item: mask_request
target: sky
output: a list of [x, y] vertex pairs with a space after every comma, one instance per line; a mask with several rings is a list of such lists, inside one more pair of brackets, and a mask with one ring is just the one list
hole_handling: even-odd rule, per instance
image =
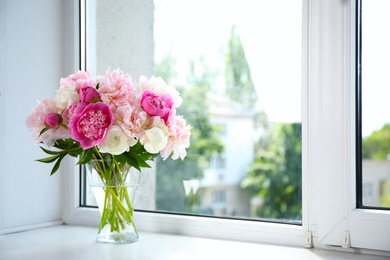
[[[202, 55], [206, 57], [207, 62], [216, 67], [223, 67], [221, 57], [224, 45], [229, 38], [231, 26], [236, 25], [244, 46], [254, 83], [259, 99], [257, 108], [266, 112], [271, 122], [301, 122], [301, 43], [302, 36], [301, 27], [302, 6], [300, 0], [280, 0], [276, 1], [258, 0], [196, 0], [155, 0], [156, 9], [155, 14], [155, 31], [156, 61], [160, 60], [162, 56], [171, 50], [173, 55], [177, 57], [178, 73], [185, 75], [188, 59], [195, 59]], [[390, 68], [390, 33], [387, 33], [390, 20], [387, 12], [390, 8], [390, 0], [371, 0], [363, 2], [363, 82], [363, 136], [367, 136], [373, 131], [381, 128], [385, 122], [389, 122], [390, 102], [390, 87], [388, 79]]]
[[367, 1], [363, 1], [362, 28], [362, 108], [363, 136], [367, 136], [374, 130], [380, 129], [385, 122], [390, 122], [390, 41], [389, 24], [390, 26], [390, 18], [388, 13], [390, 9], [390, 1], [386, 0], [371, 0]]
[[206, 56], [207, 62], [216, 67], [223, 67], [224, 61], [222, 52], [229, 38], [232, 25], [236, 25], [244, 47], [254, 83], [258, 96], [258, 109], [266, 111], [269, 119], [276, 122], [301, 122], [301, 23], [302, 9], [300, 0], [259, 1], [243, 0], [237, 1], [199, 0], [195, 1], [181, 0], [156, 0], [155, 23], [155, 34], [156, 60], [159, 61], [163, 55], [172, 50], [172, 54], [177, 58], [178, 70], [184, 74], [188, 59], [195, 59], [202, 55]]

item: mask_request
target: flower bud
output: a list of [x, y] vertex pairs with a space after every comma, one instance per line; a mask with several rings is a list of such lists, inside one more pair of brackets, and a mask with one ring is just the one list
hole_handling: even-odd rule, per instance
[[79, 97], [82, 102], [90, 103], [94, 103], [102, 101], [101, 100], [100, 95], [95, 88], [87, 86], [82, 88], [81, 88], [79, 93]]
[[45, 120], [45, 124], [49, 127], [53, 129], [57, 129], [59, 126], [61, 122], [60, 115], [59, 115], [56, 113], [50, 113], [46, 115]]

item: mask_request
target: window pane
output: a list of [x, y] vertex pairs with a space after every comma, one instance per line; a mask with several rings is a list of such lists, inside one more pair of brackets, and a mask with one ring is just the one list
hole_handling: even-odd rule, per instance
[[390, 115], [389, 117], [390, 105], [389, 99], [390, 93], [390, 88], [388, 84], [388, 76], [390, 69], [390, 65], [388, 61], [390, 60], [390, 35], [388, 28], [390, 21], [387, 11], [390, 7], [390, 2], [387, 0], [370, 0], [362, 3], [362, 78], [362, 158], [363, 156], [362, 171], [363, 205], [375, 207], [390, 207]]
[[[192, 125], [191, 144], [185, 161], [157, 158], [155, 170], [147, 173], [148, 183], [141, 191], [142, 197], [136, 207], [141, 209], [211, 216], [258, 219], [294, 222], [300, 222], [302, 209], [301, 186], [301, 60], [302, 33], [301, 29], [302, 1], [281, 0], [277, 1], [212, 1], [154, 0], [154, 74], [163, 78], [178, 89], [184, 101], [177, 111]], [[91, 45], [87, 45], [87, 50], [108, 41], [126, 41], [125, 35], [117, 35], [113, 38], [104, 37], [107, 33], [99, 27], [100, 12], [108, 12], [109, 4], [100, 10], [100, 4], [108, 1], [96, 0], [89, 25], [95, 25]], [[99, 74], [99, 64], [108, 65], [105, 59], [107, 48], [101, 48], [92, 58], [88, 57], [87, 66]], [[135, 26], [111, 19], [104, 21], [106, 28]], [[122, 52], [129, 51], [131, 56], [132, 49], [121, 48]], [[126, 8], [122, 7], [115, 11], [119, 12]], [[131, 75], [135, 74], [122, 68]]]

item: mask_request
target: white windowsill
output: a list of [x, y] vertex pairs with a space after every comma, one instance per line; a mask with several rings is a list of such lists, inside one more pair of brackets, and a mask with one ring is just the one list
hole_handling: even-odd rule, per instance
[[140, 232], [140, 240], [136, 243], [116, 246], [96, 243], [95, 239], [97, 227], [62, 225], [57, 226], [4, 235], [0, 236], [0, 259], [55, 259], [59, 260], [64, 259], [70, 260], [75, 259], [139, 259], [146, 260], [151, 259], [168, 260], [177, 259], [253, 259], [257, 258], [266, 259], [371, 259], [388, 259], [384, 257], [350, 253], [338, 252], [324, 250], [300, 248], [271, 245], [220, 240], [146, 232]]

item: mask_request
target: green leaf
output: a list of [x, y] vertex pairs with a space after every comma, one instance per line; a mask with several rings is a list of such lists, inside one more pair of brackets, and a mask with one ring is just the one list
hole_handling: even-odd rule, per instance
[[53, 162], [59, 158], [59, 157], [63, 155], [53, 155], [55, 156], [51, 156], [46, 158], [35, 160], [43, 163], [49, 163]]
[[148, 152], [145, 150], [143, 145], [139, 142], [137, 143], [129, 149], [132, 150], [134, 152], [136, 152], [138, 154], [143, 154]]
[[39, 137], [40, 136], [48, 130], [50, 129], [50, 127], [46, 127], [39, 133]]
[[120, 155], [114, 155], [115, 160], [122, 163], [127, 163], [137, 169], [140, 170], [140, 167], [138, 161], [134, 158], [128, 155], [128, 153], [124, 153]]
[[75, 157], [80, 156], [83, 151], [83, 150], [80, 146], [79, 148], [75, 148], [70, 150], [67, 150], [68, 154]]
[[114, 157], [117, 162], [126, 163], [127, 163], [127, 157], [123, 154], [119, 154], [121, 155], [114, 155]]
[[67, 151], [74, 149], [80, 148], [80, 144], [77, 142], [75, 142], [70, 138], [63, 140], [56, 140], [53, 146], [56, 148]]
[[46, 149], [42, 147], [39, 147], [46, 153], [52, 155], [58, 155], [62, 153], [64, 152], [62, 151], [53, 151]]
[[67, 154], [63, 154], [60, 156], [59, 157], [52, 170], [50, 176], [52, 176], [59, 168], [60, 164], [62, 160], [66, 155]]
[[151, 168], [151, 167], [148, 163], [147, 165], [145, 158], [140, 155], [135, 153], [130, 150], [128, 154], [130, 156], [136, 159], [140, 167], [142, 167]]
[[85, 164], [87, 163], [92, 159], [93, 155], [93, 148], [85, 150], [83, 150], [83, 152], [81, 153], [79, 161], [78, 160], [77, 164]]

